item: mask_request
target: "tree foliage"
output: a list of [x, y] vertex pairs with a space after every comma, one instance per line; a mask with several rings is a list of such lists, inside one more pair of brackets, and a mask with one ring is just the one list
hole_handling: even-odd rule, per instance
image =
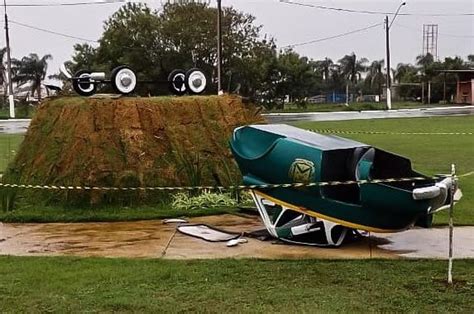
[[48, 61], [52, 59], [52, 55], [48, 54], [40, 58], [36, 53], [32, 53], [28, 56], [26, 56], [21, 59], [22, 60], [12, 59], [12, 81], [18, 84], [31, 83], [31, 87], [32, 97], [36, 92], [38, 100], [41, 100], [41, 82], [45, 79], [47, 71]]
[[358, 60], [356, 55], [353, 51], [353, 53], [349, 55], [345, 55], [344, 57], [339, 60], [339, 65], [340, 63], [342, 73], [350, 83], [355, 84], [361, 80], [362, 74], [367, 69], [366, 64], [369, 61], [365, 57]]
[[[163, 81], [173, 69], [187, 69], [198, 66], [211, 78], [215, 78], [214, 70], [217, 59], [216, 39], [217, 37], [216, 20], [217, 11], [206, 4], [192, 2], [187, 4], [167, 3], [160, 12], [153, 11], [144, 4], [138, 3], [128, 3], [122, 7], [105, 22], [104, 29], [98, 49], [87, 45], [76, 45], [73, 60], [75, 64], [74, 69], [87, 68], [109, 71], [117, 65], [126, 64], [132, 67], [141, 79]], [[265, 81], [269, 76], [269, 67], [276, 55], [273, 39], [261, 38], [261, 26], [255, 25], [255, 17], [238, 11], [233, 8], [225, 8], [223, 14], [223, 66], [225, 70], [223, 80], [224, 86], [231, 90], [238, 90], [245, 95], [252, 96], [264, 94]], [[164, 89], [154, 84], [149, 91], [159, 93]]]
[[[229, 7], [223, 9], [223, 86], [225, 91], [251, 97], [260, 102], [269, 106], [280, 103], [289, 98], [292, 102], [303, 103], [309, 97], [320, 94], [344, 93], [347, 84], [352, 92], [374, 95], [382, 95], [387, 75], [383, 60], [374, 60], [370, 63], [366, 58], [360, 57], [353, 52], [342, 57], [336, 62], [327, 57], [321, 60], [313, 60], [290, 49], [278, 51], [273, 39], [262, 34], [262, 26], [257, 24], [254, 16]], [[140, 80], [166, 81], [168, 74], [174, 69], [187, 69], [198, 66], [207, 74], [212, 86], [208, 92], [215, 92], [217, 53], [216, 9], [204, 3], [192, 2], [167, 2], [160, 11], [153, 11], [143, 3], [127, 3], [112, 15], [104, 24], [104, 30], [97, 47], [86, 44], [75, 44], [71, 67], [74, 71], [85, 69], [108, 72], [118, 65], [127, 64], [135, 70]], [[407, 99], [420, 98], [421, 92], [421, 84], [433, 84], [433, 100], [440, 100], [442, 89], [441, 85], [446, 78], [448, 94], [454, 93], [453, 87], [457, 78], [454, 74], [441, 75], [440, 69], [460, 69], [474, 66], [474, 55], [469, 55], [466, 61], [458, 57], [448, 58], [442, 61], [436, 61], [430, 54], [417, 57], [415, 64], [400, 64], [393, 70], [393, 83], [400, 85], [399, 95]], [[166, 93], [166, 84], [140, 84], [138, 94], [157, 94]]]

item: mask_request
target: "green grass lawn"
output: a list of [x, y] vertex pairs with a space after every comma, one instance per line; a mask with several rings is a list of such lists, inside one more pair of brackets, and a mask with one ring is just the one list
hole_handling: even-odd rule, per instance
[[20, 145], [24, 138], [24, 135], [18, 134], [0, 134], [0, 173], [3, 173], [10, 161], [12, 161]]
[[[474, 135], [383, 135], [350, 134], [341, 136], [354, 139], [407, 157], [412, 160], [414, 169], [429, 175], [440, 173], [450, 173], [450, 164], [455, 163], [458, 174], [474, 171]], [[404, 132], [474, 132], [474, 115], [464, 117], [443, 117], [400, 119], [383, 119], [325, 122], [302, 122], [294, 124], [300, 127], [312, 129], [324, 129], [354, 131], [381, 131]], [[464, 195], [460, 203], [456, 206], [455, 215], [455, 223], [461, 225], [474, 225], [474, 175], [460, 180], [460, 186]], [[446, 210], [435, 217], [435, 222], [443, 224], [447, 222]]]
[[[15, 112], [15, 118], [19, 119], [32, 118], [34, 115], [36, 111], [36, 107], [34, 106], [26, 106], [24, 105], [20, 106], [16, 105]], [[9, 119], [10, 117], [8, 105], [4, 108], [0, 108], [0, 119]]]
[[456, 285], [448, 288], [445, 284], [446, 261], [406, 260], [391, 261], [385, 260], [365, 260], [327, 261], [317, 260], [295, 261], [231, 260], [204, 260], [186, 261], [73, 258], [0, 257], [0, 303], [2, 312], [211, 312], [216, 313], [239, 312], [417, 312], [453, 312], [472, 313], [474, 309], [474, 260], [459, 260], [454, 263]]
[[[349, 106], [339, 103], [309, 104], [305, 107], [299, 107], [294, 104], [285, 104], [285, 109], [273, 109], [264, 111], [267, 113], [285, 113], [308, 112], [324, 112], [347, 111], [377, 110], [385, 110], [386, 106], [385, 102], [373, 103], [375, 102], [367, 102], [355, 103], [349, 103]], [[430, 105], [417, 102], [393, 102], [392, 105], [392, 109], [401, 109], [420, 108], [424, 108], [446, 106], [453, 106], [453, 104], [432, 104]]]
[[19, 208], [12, 211], [0, 211], [0, 221], [8, 223], [35, 223], [66, 222], [70, 223], [79, 222], [109, 222], [128, 221], [151, 220], [182, 217], [195, 217], [231, 213], [238, 213], [238, 210], [233, 208], [207, 208], [188, 210], [181, 210], [175, 209], [169, 204], [160, 204], [153, 206], [148, 206], [126, 207], [115, 206], [95, 208], [78, 208], [57, 206], [27, 205], [21, 205]]

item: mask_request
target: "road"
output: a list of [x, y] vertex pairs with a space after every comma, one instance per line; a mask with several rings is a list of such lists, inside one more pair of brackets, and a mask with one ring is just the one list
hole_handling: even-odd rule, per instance
[[441, 107], [431, 108], [409, 109], [405, 109], [385, 111], [353, 111], [331, 112], [294, 113], [279, 113], [263, 114], [269, 123], [283, 123], [299, 121], [333, 121], [346, 120], [369, 119], [396, 118], [424, 117], [443, 116], [449, 116], [474, 115], [474, 106], [458, 106], [456, 107]]
[[31, 120], [29, 119], [11, 119], [7, 120], [0, 120], [0, 134], [22, 134], [26, 133], [27, 130]]

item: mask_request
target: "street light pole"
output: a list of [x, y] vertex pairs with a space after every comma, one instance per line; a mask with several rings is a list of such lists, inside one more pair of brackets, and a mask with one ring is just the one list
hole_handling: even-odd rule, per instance
[[222, 95], [223, 94], [222, 85], [222, 13], [221, 0], [217, 0], [217, 7], [218, 11], [217, 22], [217, 71], [218, 95]]
[[391, 77], [390, 72], [391, 68], [390, 63], [390, 57], [389, 30], [389, 19], [387, 15], [385, 18], [386, 40], [386, 66], [387, 70], [386, 81], [386, 104], [387, 110], [391, 110], [392, 109], [391, 98]]
[[4, 0], [5, 22], [6, 41], [7, 63], [7, 68], [8, 90], [9, 98], [8, 96], [9, 102], [9, 112], [10, 118], [15, 118], [14, 100], [13, 91], [12, 77], [11, 66], [11, 61], [10, 44], [9, 35], [8, 20], [7, 11], [6, 0]]
[[386, 104], [387, 110], [391, 110], [392, 108], [391, 85], [391, 75], [390, 52], [390, 29], [402, 6], [406, 5], [406, 2], [402, 2], [399, 6], [390, 24], [389, 25], [389, 21], [388, 14], [385, 18], [386, 41], [386, 66], [387, 70], [386, 87]]

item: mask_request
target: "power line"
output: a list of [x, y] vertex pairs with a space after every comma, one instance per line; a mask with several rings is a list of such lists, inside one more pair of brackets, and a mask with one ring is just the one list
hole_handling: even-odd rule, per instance
[[[343, 8], [332, 7], [320, 5], [316, 5], [308, 3], [304, 3], [288, 0], [279, 0], [279, 2], [291, 5], [307, 7], [324, 10], [328, 10], [347, 13], [367, 14], [376, 15], [394, 15], [396, 12], [389, 12], [366, 10], [359, 10]], [[427, 14], [419, 13], [421, 14], [415, 13], [400, 13], [397, 15], [408, 16], [415, 16], [438, 17], [445, 17], [468, 16], [474, 16], [474, 13], [451, 13]]]
[[384, 23], [377, 23], [377, 24], [347, 32], [336, 35], [331, 36], [312, 40], [309, 41], [292, 44], [280, 47], [281, 48], [290, 48], [300, 46], [307, 45], [324, 41], [343, 37], [356, 33], [365, 31], [374, 28], [383, 24]]
[[68, 38], [80, 40], [94, 43], [98, 43], [98, 41], [79, 37], [67, 34], [61, 33], [54, 31], [46, 29], [41, 28], [34, 26], [18, 22], [12, 20], [8, 20], [10, 23], [24, 27], [51, 34]]
[[102, 5], [111, 4], [124, 3], [127, 1], [123, 0], [105, 0], [101, 1], [93, 1], [89, 2], [83, 1], [84, 2], [58, 3], [53, 3], [23, 4], [8, 4], [5, 6], [10, 7], [51, 7], [70, 6], [74, 6], [95, 5]]

